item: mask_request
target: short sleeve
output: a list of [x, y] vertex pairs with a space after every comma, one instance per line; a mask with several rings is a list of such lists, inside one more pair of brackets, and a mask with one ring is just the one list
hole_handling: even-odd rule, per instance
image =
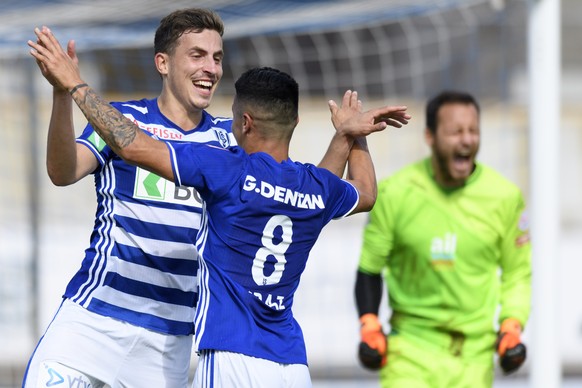
[[96, 133], [91, 124], [87, 124], [87, 125], [82, 133], [76, 140], [77, 143], [82, 144], [88, 148], [95, 156], [101, 166], [105, 165], [107, 161], [114, 157], [115, 153], [111, 149], [100, 136]]
[[174, 183], [179, 186], [190, 186], [195, 188], [203, 195], [221, 195], [236, 182], [241, 171], [240, 167], [246, 160], [244, 151], [239, 147], [224, 148], [209, 144], [203, 143], [172, 143], [166, 142], [170, 152], [171, 162], [174, 175]]

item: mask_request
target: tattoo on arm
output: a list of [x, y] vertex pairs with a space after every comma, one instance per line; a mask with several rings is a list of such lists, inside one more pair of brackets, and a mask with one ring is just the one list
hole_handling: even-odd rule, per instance
[[89, 87], [84, 94], [78, 92], [73, 95], [75, 101], [95, 130], [112, 149], [117, 153], [122, 150], [133, 142], [137, 135], [138, 127], [127, 118], [120, 112], [100, 97], [93, 89]]

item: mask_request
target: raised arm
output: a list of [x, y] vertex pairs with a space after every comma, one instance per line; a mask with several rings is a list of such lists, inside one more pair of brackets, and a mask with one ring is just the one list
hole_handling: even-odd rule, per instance
[[38, 42], [28, 41], [28, 45], [32, 48], [31, 55], [43, 66], [45, 70], [61, 89], [67, 90], [96, 131], [112, 150], [127, 162], [147, 169], [169, 180], [174, 179], [170, 161], [169, 151], [165, 143], [154, 139], [147, 135], [128, 119], [104, 100], [82, 80], [77, 63], [68, 55], [48, 28], [43, 27], [42, 31], [36, 27], [35, 32]]
[[[47, 138], [47, 151], [46, 162], [47, 172], [52, 182], [58, 186], [65, 186], [76, 182], [90, 173], [97, 168], [98, 164], [96, 157], [84, 146], [77, 144], [73, 122], [72, 99], [67, 90], [61, 87], [48, 71], [42, 62], [37, 61], [41, 73], [53, 87], [53, 103]], [[74, 41], [69, 41], [67, 47], [67, 54], [76, 64], [77, 60]]]
[[364, 137], [372, 133], [384, 130], [387, 126], [391, 126], [399, 128], [406, 124], [411, 117], [406, 112], [407, 107], [403, 106], [386, 106], [362, 112], [362, 105], [357, 92], [348, 90], [344, 95], [340, 107], [332, 99], [328, 103], [331, 114], [331, 119], [336, 131], [324, 156], [318, 166], [327, 169], [339, 177], [343, 177], [347, 161], [355, 138], [360, 137]]
[[339, 177], [343, 177], [346, 162], [348, 166], [347, 180], [356, 187], [360, 195], [360, 201], [352, 214], [371, 210], [375, 202], [377, 194], [377, 185], [374, 166], [368, 148], [366, 136], [372, 133], [383, 130], [389, 125], [399, 128], [406, 124], [411, 117], [406, 112], [407, 106], [386, 106], [362, 112], [362, 105], [357, 93], [348, 90], [344, 95], [340, 108], [333, 100], [329, 102], [332, 122], [336, 130], [329, 147], [319, 166], [327, 169]]
[[377, 184], [375, 171], [371, 156], [367, 145], [367, 141], [365, 137], [360, 137], [355, 139], [348, 158], [348, 163], [347, 180], [353, 184], [358, 190], [360, 198], [357, 207], [353, 210], [351, 214], [362, 212], [370, 211], [374, 205], [377, 195]]

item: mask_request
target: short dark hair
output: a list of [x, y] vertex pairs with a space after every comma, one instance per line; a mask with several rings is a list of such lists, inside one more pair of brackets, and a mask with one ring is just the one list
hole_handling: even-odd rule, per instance
[[171, 54], [177, 45], [177, 41], [184, 33], [192, 31], [196, 32], [200, 32], [206, 29], [217, 31], [222, 38], [224, 31], [224, 25], [222, 20], [218, 14], [212, 10], [200, 8], [188, 8], [175, 11], [166, 16], [161, 20], [154, 37], [154, 49], [155, 53], [166, 53]]
[[438, 112], [443, 105], [454, 103], [474, 105], [478, 113], [480, 113], [480, 108], [478, 102], [471, 94], [461, 91], [447, 90], [442, 92], [430, 99], [426, 107], [426, 126], [432, 134], [436, 133]]
[[241, 75], [235, 83], [236, 98], [238, 102], [245, 104], [249, 104], [267, 114], [269, 119], [285, 124], [294, 123], [297, 119], [298, 113], [299, 88], [296, 81], [288, 74], [277, 69], [269, 67], [262, 67], [248, 70]]

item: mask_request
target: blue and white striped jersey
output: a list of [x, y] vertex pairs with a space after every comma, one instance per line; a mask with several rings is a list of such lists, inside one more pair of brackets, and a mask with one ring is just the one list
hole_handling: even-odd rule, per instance
[[[68, 285], [64, 296], [93, 312], [159, 332], [174, 335], [191, 335], [194, 330], [193, 322], [197, 297], [197, 278], [198, 262], [195, 242], [200, 225], [202, 205], [198, 192], [189, 187], [178, 186], [148, 171], [125, 163], [100, 138], [88, 124], [77, 142], [85, 145], [95, 154], [101, 166], [94, 172], [97, 197], [97, 208], [94, 229], [81, 266]], [[231, 119], [215, 118], [206, 112], [197, 128], [191, 131], [183, 131], [158, 111], [157, 99], [144, 100], [111, 104], [142, 129], [153, 136], [173, 142], [193, 142], [211, 144], [217, 147], [225, 147], [237, 143], [231, 133]]]
[[344, 217], [354, 209], [359, 199], [358, 192], [352, 185], [323, 169], [289, 160], [279, 163], [266, 153], [246, 154], [242, 148], [236, 146], [225, 149], [201, 144], [169, 144], [176, 184], [196, 187], [204, 201], [205, 210], [197, 243], [200, 267], [199, 299], [195, 322], [195, 343], [198, 350], [225, 350], [287, 364], [307, 364], [306, 351], [302, 332], [292, 313], [293, 298], [310, 252], [324, 226], [332, 219]]

